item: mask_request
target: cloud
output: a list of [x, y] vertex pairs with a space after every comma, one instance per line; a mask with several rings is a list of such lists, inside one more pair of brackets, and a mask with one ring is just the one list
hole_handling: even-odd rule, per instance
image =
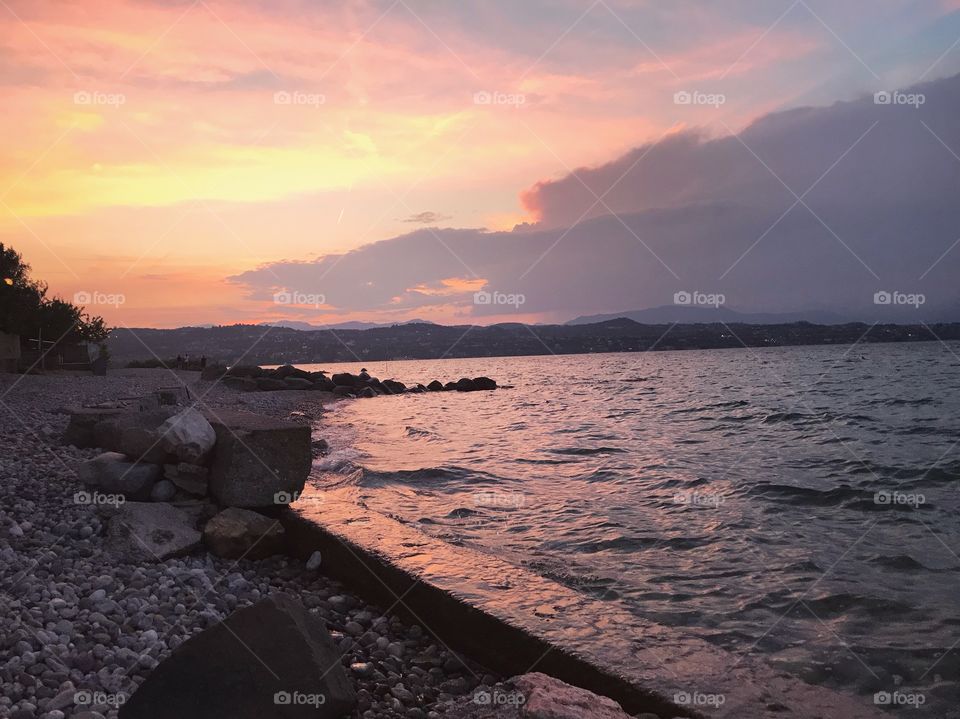
[[413, 214], [404, 219], [403, 222], [410, 223], [433, 225], [446, 220], [451, 219], [451, 216], [431, 211], [426, 211], [414, 214]]
[[[821, 307], [852, 314], [903, 311], [905, 317], [919, 317], [913, 309], [874, 306], [876, 291], [926, 292], [925, 317], [957, 304], [956, 276], [960, 270], [960, 250], [949, 251], [960, 236], [960, 205], [955, 201], [960, 170], [960, 128], [953, 119], [960, 113], [960, 75], [907, 89], [889, 104], [877, 104], [872, 96], [819, 108], [802, 108], [764, 116], [737, 135], [710, 138], [696, 131], [682, 132], [633, 150], [603, 166], [581, 169], [564, 178], [537, 183], [522, 195], [524, 204], [541, 219], [537, 226], [514, 232], [424, 229], [311, 262], [277, 262], [229, 278], [260, 298], [280, 281], [305, 292], [323, 292], [333, 306], [368, 311], [421, 307], [436, 301], [436, 294], [416, 289], [444, 287], [443, 301], [456, 303], [476, 318], [509, 314], [509, 308], [472, 304], [475, 289], [524, 295], [524, 310], [559, 319], [587, 312], [608, 312], [669, 304], [677, 290], [725, 293], [729, 306], [746, 310], [786, 311]], [[476, 281], [466, 284], [443, 285], [450, 277]]]

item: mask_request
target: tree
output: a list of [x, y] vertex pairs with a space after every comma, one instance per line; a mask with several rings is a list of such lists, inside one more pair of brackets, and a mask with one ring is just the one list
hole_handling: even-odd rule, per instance
[[0, 330], [29, 337], [39, 331], [51, 341], [104, 343], [110, 331], [100, 316], [91, 317], [81, 308], [58, 297], [47, 298], [47, 284], [31, 279], [30, 267], [15, 249], [0, 243]]

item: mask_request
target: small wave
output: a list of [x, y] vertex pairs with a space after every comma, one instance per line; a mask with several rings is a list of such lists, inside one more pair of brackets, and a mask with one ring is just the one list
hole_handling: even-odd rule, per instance
[[356, 471], [359, 467], [356, 461], [365, 455], [361, 452], [353, 448], [346, 448], [333, 451], [327, 455], [313, 462], [313, 468], [322, 472], [329, 472], [343, 474], [348, 474]]
[[876, 555], [865, 561], [887, 568], [894, 569], [898, 571], [909, 571], [928, 570], [930, 569], [909, 555], [901, 554], [896, 555]]
[[777, 484], [770, 483], [748, 488], [747, 494], [769, 500], [782, 501], [791, 505], [830, 506], [853, 500], [872, 500], [872, 494], [858, 489], [846, 486], [841, 486], [826, 490], [821, 490], [793, 485]]
[[615, 447], [601, 446], [603, 447], [579, 447], [551, 449], [548, 451], [554, 454], [580, 456], [587, 456], [611, 453], [623, 453], [627, 450]]
[[437, 434], [428, 430], [406, 425], [405, 430], [405, 435], [408, 437], [420, 437], [437, 439], [441, 439]]

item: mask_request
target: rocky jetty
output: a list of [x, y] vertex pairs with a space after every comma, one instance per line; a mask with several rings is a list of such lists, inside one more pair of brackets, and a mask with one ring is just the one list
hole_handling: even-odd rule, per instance
[[309, 390], [329, 392], [341, 397], [362, 397], [369, 398], [386, 395], [440, 391], [453, 391], [466, 392], [495, 390], [498, 386], [496, 381], [488, 377], [464, 378], [444, 383], [435, 379], [426, 385], [422, 384], [408, 385], [394, 379], [381, 380], [370, 375], [364, 368], [358, 374], [346, 373], [335, 373], [331, 375], [322, 371], [310, 372], [287, 364], [273, 369], [240, 365], [232, 367], [211, 367], [204, 371], [203, 380], [218, 381], [232, 388], [245, 391]]

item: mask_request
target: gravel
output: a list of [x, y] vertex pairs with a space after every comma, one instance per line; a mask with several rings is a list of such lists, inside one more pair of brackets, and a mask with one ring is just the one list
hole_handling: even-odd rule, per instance
[[[106, 377], [0, 375], [0, 657], [0, 717], [54, 719], [112, 719], [123, 701], [176, 646], [233, 612], [279, 590], [297, 595], [309, 610], [325, 620], [343, 654], [342, 661], [358, 693], [360, 717], [438, 717], [439, 705], [499, 680], [467, 659], [454, 654], [422, 628], [368, 604], [324, 574], [320, 557], [311, 558], [310, 566], [285, 556], [256, 561], [220, 559], [201, 551], [196, 555], [153, 564], [128, 564], [103, 551], [105, 527], [91, 506], [74, 502], [74, 494], [83, 489], [74, 472], [76, 464], [99, 453], [59, 445], [68, 419], [61, 407], [137, 397], [157, 387], [175, 385], [177, 380], [164, 370], [124, 370]], [[242, 393], [198, 381], [198, 373], [180, 372], [179, 378], [188, 382], [209, 408], [238, 408], [279, 416], [318, 418], [322, 412], [314, 392]]]

